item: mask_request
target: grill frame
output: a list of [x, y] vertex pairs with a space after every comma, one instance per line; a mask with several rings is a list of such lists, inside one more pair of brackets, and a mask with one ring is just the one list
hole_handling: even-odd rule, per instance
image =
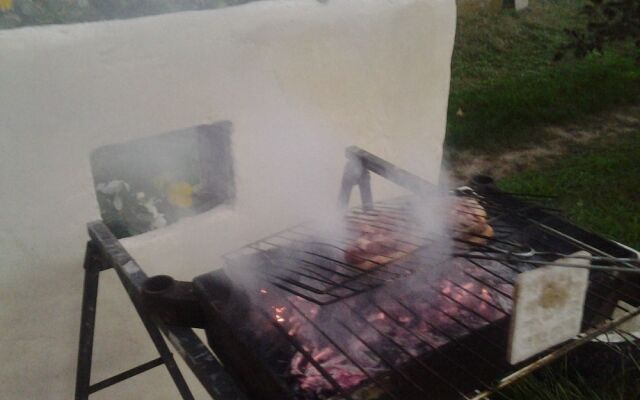
[[[228, 302], [228, 298], [219, 298], [215, 302], [213, 294], [228, 291], [233, 284], [229, 281], [225, 284], [220, 284], [220, 279], [226, 280], [223, 270], [198, 278], [194, 281], [197, 292], [203, 294], [209, 301], [209, 305], [216, 303], [215, 307], [204, 307], [211, 312], [210, 318], [211, 324], [207, 330], [210, 343], [213, 349], [235, 349], [227, 356], [220, 355], [224, 363], [233, 370], [233, 375], [240, 377], [251, 377], [249, 382], [244, 384], [249, 386], [248, 391], [258, 397], [265, 392], [265, 388], [271, 388], [268, 392], [275, 398], [294, 398], [287, 390], [287, 384], [272, 378], [267, 360], [267, 364], [248, 346], [237, 342], [237, 324], [241, 323], [241, 320], [230, 321], [224, 317], [225, 313], [225, 306]], [[508, 315], [504, 319], [490, 326], [488, 330], [495, 329], [494, 347], [506, 350]], [[474, 330], [476, 337], [468, 337], [457, 345], [467, 349], [480, 348], [486, 344], [487, 340], [479, 340], [478, 336], [486, 335]], [[486, 358], [491, 358], [490, 363], [501, 365], [503, 369], [497, 368], [495, 372], [504, 374], [511, 371], [505, 370], [504, 354], [497, 351], [481, 354]], [[249, 315], [251, 308], [248, 297], [243, 309], [236, 311], [236, 314], [244, 316]], [[253, 366], [262, 365], [263, 367], [259, 373], [254, 370], [248, 370], [243, 366], [247, 364]], [[597, 311], [596, 314], [609, 315], [607, 310], [613, 308], [610, 303], [605, 311]], [[262, 382], [257, 390], [250, 388], [257, 380]], [[603, 303], [589, 306], [592, 308], [603, 307]], [[481, 388], [489, 389], [490, 383]], [[430, 360], [429, 365], [437, 365]], [[476, 370], [470, 374], [479, 374]], [[244, 347], [244, 351], [237, 349]], [[482, 369], [486, 371], [486, 364]], [[267, 316], [263, 319], [267, 322]], [[237, 298], [234, 303], [238, 303]]]
[[[257, 398], [296, 398], [297, 393], [290, 391], [290, 384], [275, 376], [267, 362], [256, 354], [251, 343], [242, 343], [238, 334], [238, 321], [231, 321], [225, 316], [231, 295], [235, 305], [241, 308], [235, 312], [245, 318], [256, 310], [251, 307], [247, 298], [232, 292], [233, 285], [222, 270], [194, 278], [194, 286], [203, 303], [208, 324], [207, 335], [211, 346], [234, 376], [242, 380], [248, 392]], [[518, 210], [517, 217], [540, 222], [545, 235], [549, 235], [556, 231], [563, 232], [596, 254], [622, 258], [637, 258], [637, 254], [619, 245], [572, 225], [555, 214], [554, 210], [529, 204], [520, 196], [499, 192], [488, 178], [480, 177], [472, 181], [472, 186], [480, 196], [493, 196], [509, 204], [511, 211]], [[372, 197], [368, 170], [377, 173], [420, 195], [437, 193], [438, 189], [422, 181], [418, 178], [359, 149], [350, 148], [347, 152], [350, 159], [344, 179], [340, 199], [341, 204], [346, 208], [353, 185], [360, 186], [362, 201], [361, 212], [368, 213], [375, 209]], [[501, 373], [504, 378], [486, 382], [474, 391], [460, 394], [459, 398], [484, 398], [492, 393], [576, 347], [596, 337], [592, 331], [580, 339], [558, 346], [544, 354]], [[593, 309], [600, 323], [605, 322], [616, 304], [612, 300], [591, 301], [586, 307]], [[622, 280], [622, 286], [631, 286], [634, 290], [639, 287], [637, 281], [631, 278]], [[630, 296], [623, 294], [627, 291], [625, 287], [615, 295], [629, 300]], [[597, 272], [591, 276], [604, 276], [611, 272]], [[352, 398], [350, 393], [342, 393], [340, 398]], [[502, 336], [502, 348], [506, 349], [506, 337]], [[462, 347], [473, 348], [470, 344], [462, 343]], [[639, 304], [637, 296], [633, 296], [634, 303]], [[587, 321], [584, 328], [594, 324]], [[637, 337], [631, 336], [629, 341], [635, 341]], [[502, 323], [508, 324], [508, 316]], [[608, 323], [620, 323], [619, 319]], [[609, 284], [606, 280], [599, 285]], [[503, 328], [499, 328], [502, 333], [507, 331]], [[305, 353], [302, 348], [296, 350]], [[471, 262], [477, 261], [470, 257]]]

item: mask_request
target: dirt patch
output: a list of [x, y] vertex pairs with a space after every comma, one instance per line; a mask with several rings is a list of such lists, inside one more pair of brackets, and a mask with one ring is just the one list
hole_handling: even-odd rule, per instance
[[466, 182], [472, 175], [479, 174], [490, 175], [497, 179], [519, 172], [532, 169], [544, 162], [560, 157], [577, 144], [585, 144], [595, 139], [611, 137], [640, 131], [640, 104], [625, 107], [588, 117], [579, 122], [562, 126], [551, 126], [542, 128], [549, 139], [541, 143], [521, 149], [508, 151], [496, 154], [485, 154], [467, 150], [454, 152], [445, 151], [448, 168], [454, 180], [458, 182]]

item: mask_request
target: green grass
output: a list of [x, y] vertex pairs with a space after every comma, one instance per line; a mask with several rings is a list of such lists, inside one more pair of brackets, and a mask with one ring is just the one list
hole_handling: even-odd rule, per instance
[[460, 15], [458, 19], [456, 39], [452, 63], [452, 78], [451, 87], [453, 92], [472, 88], [483, 87], [492, 82], [499, 82], [504, 76], [517, 75], [519, 71], [537, 71], [547, 69], [553, 65], [552, 59], [557, 49], [565, 40], [564, 28], [578, 28], [585, 20], [580, 14], [580, 8], [584, 1], [577, 0], [531, 0], [530, 10], [520, 13], [504, 11], [497, 15], [482, 12], [472, 15]]
[[638, 383], [638, 370], [632, 367], [623, 372], [619, 372], [598, 387], [594, 387], [582, 377], [575, 373], [569, 373], [567, 365], [557, 365], [545, 369], [533, 376], [529, 376], [511, 387], [505, 390], [504, 396], [496, 396], [496, 399], [527, 400], [628, 400], [637, 399], [640, 394], [640, 387]]
[[[592, 55], [583, 60], [576, 60], [569, 57], [557, 64], [552, 61], [557, 49], [566, 39], [564, 29], [579, 26], [585, 21], [580, 12], [581, 0], [539, 0], [531, 2], [531, 10], [520, 14], [508, 12], [495, 15], [481, 13], [470, 17], [459, 17], [458, 30], [452, 63], [452, 76], [446, 144], [450, 149], [471, 149], [481, 152], [495, 152], [524, 146], [545, 140], [539, 126], [575, 121], [581, 117], [619, 105], [635, 102], [640, 98], [640, 68], [629, 45], [608, 49], [604, 54]], [[457, 115], [460, 109], [464, 116]]]
[[537, 169], [512, 176], [499, 182], [501, 188], [509, 191], [557, 195], [554, 205], [564, 210], [569, 218], [579, 225], [640, 250], [640, 131], [598, 141], [587, 146], [575, 146], [573, 151], [558, 161], [546, 164]]

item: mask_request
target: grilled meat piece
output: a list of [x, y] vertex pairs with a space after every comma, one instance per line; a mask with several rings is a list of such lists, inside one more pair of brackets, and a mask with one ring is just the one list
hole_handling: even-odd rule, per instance
[[[347, 217], [347, 230], [355, 236], [345, 251], [345, 262], [363, 269], [370, 269], [393, 261], [415, 251], [423, 244], [425, 233], [408, 210], [404, 212], [388, 212], [374, 211], [366, 213], [355, 218]], [[482, 246], [494, 235], [493, 229], [487, 222], [487, 214], [485, 208], [473, 197], [454, 197], [452, 201], [450, 226], [452, 237], [468, 244]]]
[[372, 214], [370, 222], [366, 222], [350, 220], [347, 221], [347, 229], [356, 236], [345, 251], [345, 262], [363, 269], [369, 269], [389, 262], [404, 256], [416, 250], [420, 245], [412, 243], [417, 239], [412, 238], [406, 221], [381, 213]]
[[487, 214], [484, 208], [475, 198], [469, 197], [458, 197], [452, 211], [452, 223], [453, 237], [467, 243], [477, 245], [484, 245], [494, 234], [493, 228], [487, 223]]

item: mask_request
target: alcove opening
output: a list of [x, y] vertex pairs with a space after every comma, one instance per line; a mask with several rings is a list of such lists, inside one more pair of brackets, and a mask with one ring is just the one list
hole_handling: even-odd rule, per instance
[[102, 219], [118, 238], [129, 237], [167, 226], [183, 218], [203, 213], [223, 204], [232, 204], [235, 199], [235, 186], [231, 140], [232, 124], [226, 121], [207, 125], [202, 125], [127, 142], [102, 146], [93, 151], [90, 158], [97, 199]]

